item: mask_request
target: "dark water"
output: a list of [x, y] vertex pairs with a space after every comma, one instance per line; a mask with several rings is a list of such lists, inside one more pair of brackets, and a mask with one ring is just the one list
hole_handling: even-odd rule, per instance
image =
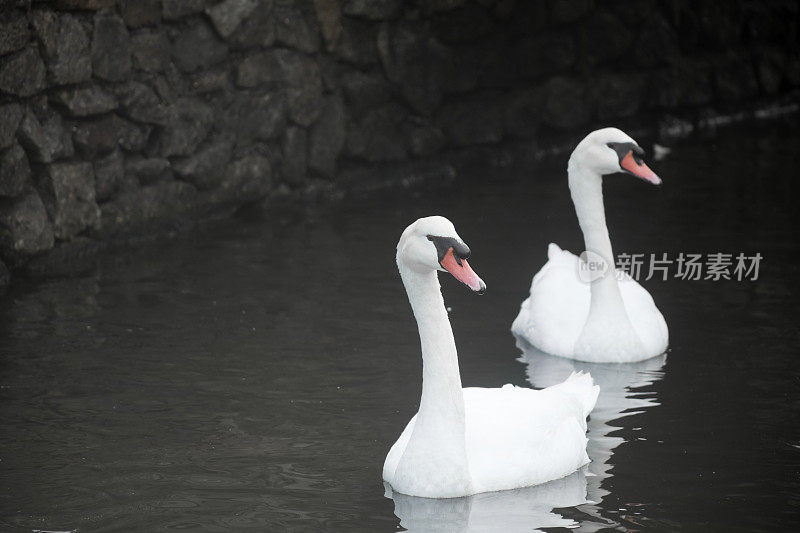
[[[0, 313], [0, 412], [3, 430], [0, 442], [0, 530], [158, 531], [183, 529], [212, 531], [251, 530], [418, 531], [530, 531], [536, 528], [580, 525], [581, 530], [795, 530], [800, 516], [800, 383], [798, 307], [798, 135], [795, 129], [773, 126], [727, 132], [717, 139], [685, 143], [652, 167], [665, 179], [661, 190], [622, 175], [606, 178], [607, 213], [616, 252], [762, 253], [759, 281], [644, 281], [670, 325], [671, 347], [667, 356], [631, 366], [583, 365], [518, 349], [508, 329], [551, 240], [577, 252], [583, 243], [567, 192], [563, 159], [450, 188], [355, 202], [308, 216], [244, 217], [169, 242], [102, 259], [96, 271], [78, 278], [19, 284], [3, 297]], [[394, 247], [402, 229], [416, 217], [437, 213], [450, 217], [473, 251], [472, 265], [488, 284], [486, 296], [476, 297], [452, 280], [442, 280], [459, 348], [463, 383], [470, 386], [549, 385], [575, 368], [589, 369], [604, 390], [589, 425], [591, 465], [569, 478], [540, 487], [445, 501], [385, 496], [380, 470], [387, 451], [419, 404], [421, 363], [415, 324], [394, 264]]]

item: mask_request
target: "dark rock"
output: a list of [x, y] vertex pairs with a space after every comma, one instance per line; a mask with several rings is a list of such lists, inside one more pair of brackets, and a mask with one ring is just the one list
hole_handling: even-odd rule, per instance
[[152, 89], [143, 83], [132, 81], [117, 88], [117, 95], [120, 105], [120, 112], [125, 116], [136, 122], [158, 125], [162, 126], [167, 124], [168, 118], [168, 113], [167, 109]]
[[[478, 43], [462, 45], [460, 52], [462, 57], [458, 63], [454, 63], [446, 72], [445, 82], [448, 90], [452, 90], [455, 81], [468, 87], [473, 83], [480, 88], [509, 88], [516, 82], [518, 68], [519, 69], [515, 45], [503, 35], [490, 37]], [[457, 68], [465, 68], [455, 79], [451, 71]], [[464, 64], [464, 56], [465, 52], [472, 64]], [[470, 90], [463, 87], [459, 91]]]
[[362, 115], [365, 110], [374, 107], [387, 103], [391, 100], [391, 94], [389, 86], [383, 77], [379, 75], [369, 75], [359, 71], [355, 70], [344, 73], [341, 77], [341, 86], [348, 106], [353, 109], [356, 115]]
[[204, 20], [198, 19], [184, 27], [174, 42], [172, 52], [178, 66], [183, 72], [191, 72], [200, 68], [206, 68], [225, 59], [228, 53], [227, 47]]
[[225, 0], [211, 7], [206, 8], [205, 11], [209, 17], [220, 36], [226, 39], [237, 29], [243, 20], [249, 16], [258, 6], [258, 0]]
[[239, 65], [236, 72], [236, 84], [242, 87], [253, 87], [265, 84], [275, 84], [286, 87], [288, 108], [291, 119], [300, 125], [305, 126], [312, 124], [319, 114], [322, 104], [322, 83], [320, 71], [316, 62], [303, 54], [286, 49], [275, 49], [246, 57]]
[[133, 28], [149, 25], [158, 24], [161, 20], [161, 4], [160, 0], [119, 0], [119, 5], [122, 17], [127, 26]]
[[714, 68], [714, 77], [718, 99], [725, 102], [735, 102], [756, 96], [758, 92], [758, 82], [750, 58], [732, 52], [728, 57], [715, 63]]
[[330, 52], [334, 50], [339, 39], [342, 33], [342, 22], [341, 7], [338, 0], [314, 0], [315, 15], [320, 27], [320, 32], [325, 43], [326, 50]]
[[275, 0], [274, 8], [276, 24], [276, 41], [290, 47], [310, 54], [320, 50], [320, 39], [312, 0]]
[[132, 63], [134, 68], [147, 72], [163, 72], [169, 61], [169, 42], [165, 34], [162, 30], [143, 30], [131, 36], [131, 41]]
[[123, 157], [120, 150], [116, 150], [110, 154], [94, 161], [94, 166], [96, 199], [98, 202], [103, 201], [109, 198], [117, 191], [124, 179], [124, 174]]
[[91, 78], [92, 70], [92, 65], [89, 47], [89, 38], [78, 18], [68, 13], [57, 15], [51, 11], [37, 10], [32, 14], [32, 23], [42, 45], [50, 79], [53, 84], [60, 85], [84, 82]]
[[327, 92], [339, 92], [339, 78], [340, 74], [346, 67], [336, 60], [333, 56], [325, 54], [318, 54], [316, 58], [323, 84], [324, 90]]
[[491, 16], [486, 8], [477, 3], [471, 2], [446, 13], [435, 15], [432, 20], [433, 27], [432, 31], [437, 38], [444, 42], [453, 43], [475, 41], [491, 33], [496, 28]]
[[149, 126], [137, 124], [117, 116], [114, 118], [118, 125], [120, 146], [126, 150], [132, 152], [137, 152], [143, 150], [147, 144], [152, 128]]
[[325, 177], [330, 178], [334, 176], [336, 168], [336, 160], [346, 141], [346, 132], [345, 125], [346, 117], [343, 103], [339, 97], [332, 96], [327, 99], [319, 118], [310, 131], [309, 143], [308, 167]]
[[589, 90], [585, 83], [560, 77], [556, 77], [544, 84], [542, 88], [543, 93], [542, 122], [559, 129], [572, 129], [584, 125], [591, 119], [592, 111]]
[[521, 40], [518, 48], [519, 68], [520, 76], [527, 78], [541, 78], [570, 68], [575, 62], [577, 57], [575, 43], [571, 34], [567, 32], [550, 32], [528, 37]]
[[591, 66], [619, 58], [629, 47], [633, 39], [633, 33], [615, 17], [609, 13], [595, 12], [582, 23], [576, 30], [580, 62], [586, 65]]
[[503, 8], [506, 13], [504, 26], [508, 35], [517, 37], [535, 34], [549, 26], [547, 3], [543, 1], [530, 2], [528, 1], [516, 1], [513, 6], [506, 6]]
[[494, 17], [499, 20], [505, 22], [509, 20], [517, 3], [516, 0], [500, 0], [496, 3], [492, 2], [494, 5], [485, 6], [491, 8], [491, 12]]
[[30, 46], [21, 51], [0, 58], [0, 91], [18, 96], [25, 97], [35, 94], [45, 87], [45, 65], [40, 56], [36, 46]]
[[200, 71], [191, 77], [190, 86], [193, 93], [198, 94], [204, 94], [219, 91], [224, 91], [233, 90], [233, 85], [231, 79], [231, 72], [226, 68], [214, 68]]
[[31, 171], [26, 154], [22, 147], [18, 143], [0, 153], [0, 197], [16, 197], [22, 193], [30, 182]]
[[96, 119], [77, 122], [73, 131], [72, 139], [78, 151], [87, 159], [93, 159], [100, 155], [106, 154], [115, 150], [120, 145], [121, 131], [121, 126], [118, 118], [114, 114], [109, 114]]
[[465, 145], [500, 142], [503, 135], [503, 115], [501, 107], [499, 94], [491, 94], [470, 98], [466, 100], [450, 102], [444, 105], [438, 118], [446, 137], [455, 145]]
[[433, 38], [406, 24], [398, 24], [393, 27], [383, 26], [378, 37], [378, 48], [385, 71], [390, 81], [399, 85], [403, 97], [412, 108], [423, 115], [431, 115], [442, 102], [444, 74], [447, 70], [450, 57], [446, 48]]
[[0, 13], [0, 56], [20, 49], [27, 43], [29, 36], [28, 22], [24, 12], [20, 10], [10, 9], [4, 8]]
[[235, 82], [238, 87], [251, 88], [267, 83], [277, 83], [282, 80], [276, 71], [271, 69], [275, 63], [268, 52], [260, 52], [245, 57], [240, 61], [236, 68], [235, 77]]
[[131, 68], [130, 47], [130, 39], [128, 30], [123, 20], [116, 14], [103, 12], [95, 15], [94, 26], [91, 48], [92, 68], [95, 76], [109, 81], [123, 81], [130, 75]]
[[736, 2], [716, 2], [712, 0], [699, 0], [690, 4], [698, 14], [700, 43], [706, 49], [725, 50], [734, 45], [739, 41], [743, 25], [742, 3]]
[[790, 53], [786, 61], [785, 74], [786, 79], [790, 86], [796, 86], [800, 85], [800, 55], [795, 51], [794, 53]]
[[46, 138], [40, 122], [33, 112], [28, 108], [24, 113], [23, 117], [20, 122], [18, 132], [19, 139], [22, 144], [31, 154], [34, 161], [47, 163], [52, 161], [53, 156], [51, 143]]
[[683, 106], [695, 106], [705, 104], [711, 101], [713, 95], [710, 76], [710, 68], [707, 63], [700, 61], [684, 61], [669, 68], [654, 72], [651, 80], [650, 89], [654, 103], [661, 107], [672, 108]]
[[433, 155], [441, 151], [445, 144], [445, 138], [444, 134], [440, 129], [428, 124], [420, 124], [412, 127], [409, 133], [409, 143], [412, 154], [418, 157], [425, 157]]
[[86, 10], [93, 11], [114, 6], [117, 0], [56, 0], [55, 4], [57, 8], [65, 10]]
[[592, 9], [593, 0], [550, 0], [546, 3], [550, 14], [550, 20], [553, 25], [572, 22], [582, 17]]
[[130, 232], [135, 231], [139, 228], [148, 228], [150, 223], [167, 220], [171, 217], [180, 217], [194, 208], [197, 197], [197, 191], [193, 186], [187, 183], [178, 181], [162, 181], [151, 185], [121, 193], [116, 198], [102, 205], [102, 235], [108, 237], [121, 232]]
[[59, 157], [71, 156], [72, 146], [71, 142], [65, 140], [65, 131], [60, 118], [57, 114], [50, 112], [44, 113], [41, 120], [29, 109], [25, 114], [19, 126], [18, 134], [20, 142], [25, 148], [33, 161], [43, 163], [48, 163]]
[[52, 97], [52, 102], [61, 106], [65, 109], [70, 116], [75, 117], [83, 117], [105, 113], [116, 109], [118, 104], [116, 98], [97, 85], [88, 85], [90, 86], [72, 87], [61, 89], [55, 92]]
[[272, 182], [272, 168], [269, 160], [262, 155], [255, 154], [244, 156], [230, 163], [225, 173], [225, 179], [220, 186], [218, 193], [231, 201], [244, 200], [254, 201], [264, 196], [269, 192]]
[[[478, 76], [486, 77], [485, 61], [492, 61], [485, 55], [486, 49], [479, 46], [458, 47], [453, 52], [452, 60], [447, 64], [447, 68], [444, 73], [444, 91], [447, 93], [462, 93], [472, 91], [478, 84]], [[513, 66], [512, 73], [516, 70], [516, 65]]]
[[235, 46], [241, 48], [248, 48], [258, 46], [266, 48], [270, 47], [274, 44], [276, 37], [276, 23], [274, 11], [274, 0], [258, 0], [258, 5], [249, 16], [240, 23], [238, 28], [230, 38], [229, 42]]
[[53, 229], [44, 206], [39, 196], [35, 191], [31, 192], [2, 206], [0, 210], [0, 247], [6, 260], [18, 257], [26, 257], [51, 248], [54, 243]]
[[363, 67], [376, 64], [379, 59], [377, 44], [378, 30], [375, 24], [362, 20], [344, 18], [342, 22], [342, 32], [334, 49], [336, 56], [344, 61]]
[[622, 23], [631, 28], [643, 27], [652, 16], [658, 16], [660, 11], [659, 6], [660, 3], [656, 0], [633, 0], [629, 2], [621, 3], [614, 2], [605, 4], [604, 7], [614, 14]]
[[69, 124], [65, 124], [60, 115], [49, 108], [46, 108], [39, 113], [39, 117], [44, 141], [48, 147], [47, 151], [51, 154], [53, 159], [65, 158], [74, 155], [74, 149], [72, 142], [71, 128]]
[[147, 158], [139, 156], [133, 156], [126, 159], [125, 164], [125, 174], [135, 177], [139, 183], [147, 185], [158, 181], [162, 181], [170, 177], [170, 161], [164, 158]]
[[13, 144], [18, 127], [22, 119], [24, 112], [22, 106], [16, 103], [0, 104], [0, 149], [7, 148]]
[[663, 16], [656, 12], [649, 16], [644, 23], [641, 31], [632, 48], [633, 56], [636, 64], [646, 68], [651, 68], [675, 60], [680, 57], [680, 50], [676, 33]]
[[99, 222], [100, 212], [95, 199], [95, 183], [93, 169], [90, 163], [83, 162], [79, 163], [54, 163], [44, 167], [42, 174], [37, 177], [37, 184], [48, 212], [53, 222], [54, 234], [57, 239], [66, 240], [78, 234], [88, 227], [96, 227]]
[[0, 295], [4, 294], [10, 284], [11, 280], [11, 275], [10, 271], [4, 262], [0, 258]]
[[399, 17], [402, 13], [403, 4], [402, 0], [345, 0], [343, 10], [346, 15], [365, 18], [371, 20], [387, 20]]
[[162, 0], [162, 15], [165, 20], [174, 20], [196, 13], [202, 12], [210, 2], [207, 0]]
[[307, 168], [307, 133], [305, 129], [299, 127], [291, 126], [285, 130], [282, 146], [283, 150], [282, 174], [285, 181], [292, 185], [296, 185], [300, 184], [305, 180]]
[[542, 92], [535, 89], [524, 89], [515, 91], [510, 93], [504, 105], [504, 118], [505, 130], [510, 134], [517, 137], [530, 138], [536, 134], [541, 121], [541, 117], [543, 101], [543, 96]]
[[590, 83], [597, 103], [597, 118], [604, 121], [629, 117], [636, 115], [641, 109], [645, 95], [646, 83], [643, 75], [630, 73], [626, 74], [604, 75]]
[[448, 11], [457, 8], [463, 4], [468, 0], [428, 0], [425, 4], [426, 9], [431, 12], [442, 11]]
[[245, 93], [238, 93], [230, 106], [225, 111], [225, 119], [223, 123], [227, 130], [236, 132], [241, 140], [248, 140], [252, 139], [265, 140], [277, 138], [284, 130], [287, 119], [287, 109], [285, 97], [281, 92], [266, 92], [268, 93], [250, 95]]
[[233, 139], [222, 136], [210, 141], [191, 156], [175, 162], [172, 166], [175, 172], [180, 178], [193, 184], [200, 190], [210, 189], [219, 185], [225, 178], [224, 172], [232, 153], [233, 145]]
[[350, 124], [346, 146], [348, 155], [365, 159], [372, 162], [387, 161], [399, 161], [407, 158], [409, 148], [407, 144], [407, 137], [404, 130], [404, 124], [406, 117], [406, 111], [400, 106], [396, 104], [389, 104], [370, 110], [364, 114], [360, 121]]
[[786, 56], [780, 49], [772, 48], [767, 48], [759, 51], [756, 55], [756, 70], [758, 81], [762, 91], [766, 94], [771, 95], [776, 94], [780, 91], [782, 82], [786, 68]]
[[169, 108], [168, 122], [162, 133], [162, 146], [161, 151], [163, 156], [167, 157], [175, 155], [190, 155], [195, 149], [207, 136], [213, 123], [213, 111], [203, 102], [195, 98], [182, 98]]

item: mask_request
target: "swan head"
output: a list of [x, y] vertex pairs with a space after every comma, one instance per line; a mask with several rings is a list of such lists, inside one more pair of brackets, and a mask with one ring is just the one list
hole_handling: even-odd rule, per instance
[[419, 219], [407, 227], [404, 231], [397, 246], [397, 263], [400, 268], [404, 267], [420, 273], [428, 271], [447, 271], [473, 291], [482, 294], [486, 291], [486, 285], [481, 279], [471, 268], [467, 261], [470, 254], [470, 250], [457, 233], [453, 225], [447, 218], [439, 216], [432, 216]]
[[628, 173], [655, 185], [660, 185], [662, 181], [644, 162], [643, 158], [645, 154], [644, 150], [629, 136], [617, 128], [610, 127], [594, 131], [588, 135], [580, 142], [571, 155], [569, 163], [570, 168], [579, 166], [600, 176], [620, 172]]

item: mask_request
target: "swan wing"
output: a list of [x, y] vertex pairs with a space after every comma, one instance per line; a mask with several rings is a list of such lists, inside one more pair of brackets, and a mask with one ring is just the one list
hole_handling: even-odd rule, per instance
[[664, 353], [668, 346], [668, 329], [665, 319], [656, 306], [652, 297], [647, 290], [625, 272], [618, 272], [620, 279], [619, 285], [621, 294], [625, 307], [626, 313], [646, 352], [650, 357]]
[[397, 467], [409, 441], [413, 432], [417, 414], [415, 414], [408, 423], [398, 439], [392, 446], [385, 460], [382, 475], [382, 479], [393, 485]]
[[586, 415], [594, 406], [599, 390], [588, 374], [575, 373], [562, 383], [539, 391], [510, 385], [499, 388], [464, 388], [466, 421], [467, 458], [475, 492], [482, 492], [511, 489], [535, 485], [566, 476], [589, 462], [586, 452]]
[[513, 334], [544, 352], [565, 357], [572, 357], [575, 343], [581, 332], [588, 316], [591, 296], [589, 283], [582, 282], [578, 276], [578, 257], [552, 243], [548, 246], [548, 261], [534, 277], [531, 286], [530, 295], [521, 305], [520, 311], [512, 325]]

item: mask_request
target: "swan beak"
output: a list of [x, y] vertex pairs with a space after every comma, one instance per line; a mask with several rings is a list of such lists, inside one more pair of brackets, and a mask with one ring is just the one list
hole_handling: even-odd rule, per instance
[[620, 164], [623, 169], [628, 172], [655, 185], [661, 185], [662, 181], [644, 162], [638, 163], [634, 160], [632, 150], [623, 159]]
[[462, 282], [473, 291], [483, 295], [486, 289], [486, 285], [476, 273], [470, 267], [466, 259], [455, 258], [452, 246], [441, 261], [441, 265], [458, 280]]

